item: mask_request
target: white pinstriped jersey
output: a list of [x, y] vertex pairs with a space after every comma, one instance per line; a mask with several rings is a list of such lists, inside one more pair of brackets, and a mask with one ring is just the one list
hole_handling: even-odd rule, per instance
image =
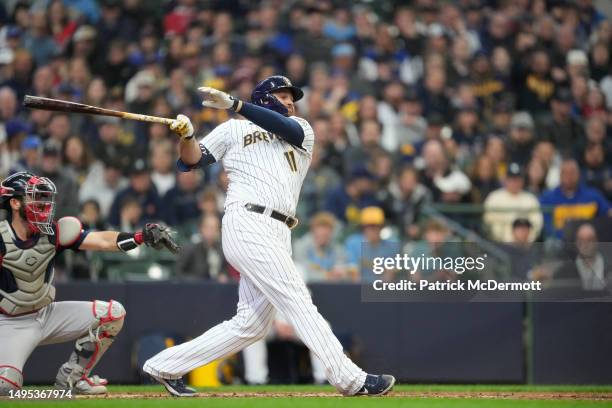
[[299, 122], [304, 132], [303, 149], [297, 148], [268, 131], [247, 120], [231, 119], [219, 125], [211, 132], [201, 139], [200, 143], [212, 154], [217, 161], [222, 161], [229, 178], [229, 183], [225, 206], [238, 202], [246, 202], [263, 205], [289, 215], [294, 215], [303, 181], [310, 165], [314, 143], [314, 132], [309, 123], [304, 119], [293, 116], [289, 118]]

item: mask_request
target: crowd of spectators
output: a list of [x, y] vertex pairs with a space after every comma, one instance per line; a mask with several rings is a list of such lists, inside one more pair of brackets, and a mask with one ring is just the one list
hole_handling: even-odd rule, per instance
[[295, 242], [296, 260], [310, 280], [352, 279], [360, 275], [359, 242], [368, 241], [373, 252], [398, 251], [393, 244], [448, 237], [447, 225], [427, 220], [426, 209], [437, 208], [461, 224], [451, 209], [465, 205], [482, 206], [484, 214], [477, 232], [490, 240], [508, 243], [515, 238], [517, 228], [528, 226], [524, 241], [564, 240], [567, 221], [609, 216], [612, 193], [612, 144], [609, 135], [612, 122], [612, 22], [588, 0], [460, 0], [445, 3], [432, 0], [356, 2], [321, 0], [287, 1], [142, 0], [4, 0], [0, 6], [0, 177], [24, 169], [52, 178], [59, 187], [57, 217], [79, 214], [88, 228], [134, 230], [151, 220], [163, 220], [188, 238], [197, 237], [177, 264], [178, 276], [231, 280], [237, 276], [221, 257], [219, 231], [227, 176], [218, 163], [202, 172], [176, 173], [176, 138], [165, 126], [21, 108], [24, 94], [60, 98], [114, 109], [170, 117], [182, 112], [190, 117], [201, 136], [231, 116], [228, 112], [201, 108], [196, 88], [203, 85], [217, 87], [247, 101], [256, 82], [272, 74], [284, 74], [306, 91], [298, 112], [312, 124], [317, 138], [310, 171], [305, 179], [297, 215], [310, 230]]

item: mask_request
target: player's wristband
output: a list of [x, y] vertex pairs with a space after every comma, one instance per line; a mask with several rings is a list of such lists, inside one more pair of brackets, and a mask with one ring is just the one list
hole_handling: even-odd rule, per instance
[[240, 99], [235, 98], [231, 96], [229, 97], [234, 101], [232, 107], [230, 108], [236, 112], [238, 112], [242, 109], [243, 103]]
[[136, 248], [144, 242], [143, 232], [130, 233], [124, 232], [120, 232], [117, 237], [117, 246], [121, 251], [126, 252]]

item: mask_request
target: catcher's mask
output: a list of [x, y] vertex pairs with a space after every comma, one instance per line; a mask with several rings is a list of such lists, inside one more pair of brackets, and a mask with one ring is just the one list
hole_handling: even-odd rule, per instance
[[0, 185], [0, 195], [6, 209], [10, 212], [11, 208], [9, 202], [11, 198], [19, 198], [22, 202], [22, 206], [20, 210], [20, 215], [26, 220], [31, 231], [35, 233], [38, 232], [48, 235], [55, 235], [52, 226], [54, 220], [56, 188], [55, 184], [49, 179], [45, 177], [39, 177], [27, 172], [20, 172], [12, 175], [5, 179]]

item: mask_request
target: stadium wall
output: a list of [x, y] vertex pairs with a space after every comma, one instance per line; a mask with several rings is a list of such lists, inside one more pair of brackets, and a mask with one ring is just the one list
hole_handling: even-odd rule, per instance
[[[312, 284], [311, 289], [315, 303], [339, 336], [355, 336], [361, 347], [359, 362], [368, 372], [391, 372], [403, 382], [460, 383], [526, 383], [575, 383], [604, 384], [612, 382], [612, 322], [609, 318], [612, 304], [604, 303], [567, 304], [555, 303], [534, 303], [528, 308], [522, 303], [366, 303], [361, 301], [360, 286], [349, 284]], [[58, 284], [58, 300], [117, 299], [127, 308], [126, 325], [115, 343], [101, 361], [96, 372], [116, 383], [136, 383], [140, 381], [134, 354], [134, 346], [143, 335], [161, 331], [187, 338], [197, 336], [216, 323], [233, 316], [237, 299], [236, 285], [203, 282], [191, 283], [74, 283]], [[68, 343], [41, 347], [34, 352], [24, 370], [26, 383], [49, 383], [74, 345]], [[532, 364], [526, 364], [528, 355]], [[533, 317], [525, 319], [528, 312]]]

